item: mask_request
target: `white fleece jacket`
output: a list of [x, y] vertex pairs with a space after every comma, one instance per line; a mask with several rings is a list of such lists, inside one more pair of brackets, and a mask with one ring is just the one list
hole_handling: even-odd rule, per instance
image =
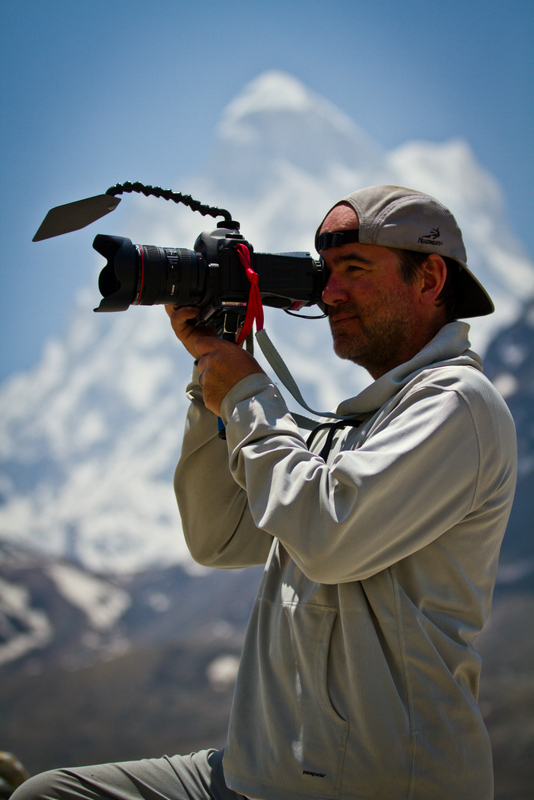
[[[265, 800], [339, 798], [346, 800], [491, 800], [492, 770], [490, 743], [477, 704], [480, 661], [473, 644], [489, 614], [500, 545], [511, 507], [516, 477], [515, 427], [505, 403], [482, 374], [480, 358], [469, 350], [468, 325], [457, 321], [446, 326], [415, 358], [385, 375], [337, 409], [338, 413], [359, 415], [364, 424], [339, 432], [326, 462], [309, 450], [276, 387], [265, 374], [249, 376], [234, 387], [222, 403], [228, 441], [218, 439], [216, 418], [204, 407], [197, 374], [188, 390], [192, 402], [175, 484], [185, 535], [193, 557], [203, 564], [224, 568], [267, 564], [249, 625], [238, 677], [224, 761], [227, 784], [237, 792]], [[320, 436], [312, 449], [321, 451]]]

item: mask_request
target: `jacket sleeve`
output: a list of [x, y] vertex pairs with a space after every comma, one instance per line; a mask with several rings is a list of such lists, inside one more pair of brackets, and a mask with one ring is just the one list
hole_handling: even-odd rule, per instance
[[[357, 449], [341, 450], [329, 465], [307, 449], [275, 386], [264, 376], [253, 376], [256, 380], [245, 379], [230, 391], [223, 402], [222, 414], [226, 420], [230, 470], [237, 484], [247, 491], [250, 513], [257, 527], [279, 539], [294, 561], [310, 579], [326, 584], [362, 580], [390, 566], [430, 543], [475, 511], [477, 497], [492, 492], [486, 487], [508, 480], [501, 467], [502, 457], [486, 458], [484, 468], [493, 474], [484, 475], [485, 487], [481, 487], [481, 444], [468, 401], [461, 393], [439, 385], [422, 385], [402, 397]], [[486, 437], [491, 441], [496, 426], [485, 419]]]
[[269, 553], [273, 539], [270, 534], [257, 528], [248, 508], [246, 491], [236, 483], [228, 468], [228, 451], [226, 441], [219, 439], [217, 418], [203, 404], [201, 387], [198, 382], [198, 372], [195, 366], [192, 383], [188, 386], [187, 393], [191, 403], [186, 422], [182, 451], [175, 473], [175, 489], [185, 538], [191, 554], [196, 561], [206, 566], [225, 568], [236, 568], [263, 565]]

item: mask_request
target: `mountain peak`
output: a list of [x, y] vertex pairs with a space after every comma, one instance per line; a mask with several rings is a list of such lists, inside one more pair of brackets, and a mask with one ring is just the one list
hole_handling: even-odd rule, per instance
[[[335, 129], [346, 137], [360, 141], [364, 139], [369, 147], [371, 142], [360, 127], [347, 115], [324, 97], [314, 92], [294, 76], [279, 70], [270, 70], [263, 73], [248, 83], [238, 95], [229, 103], [224, 112], [219, 127], [219, 134], [224, 139], [233, 139], [236, 135], [243, 134], [246, 126], [254, 120], [283, 116], [287, 123], [287, 117], [298, 117], [307, 121], [320, 120], [327, 122], [330, 129]], [[377, 144], [372, 143], [373, 149]]]
[[225, 109], [217, 130], [218, 140], [215, 156], [210, 173], [214, 183], [225, 187], [226, 192], [243, 197], [243, 187], [262, 192], [274, 182], [280, 187], [288, 170], [331, 182], [333, 170], [353, 174], [353, 178], [347, 191], [354, 185], [364, 185], [370, 181], [371, 175], [379, 172], [383, 157], [381, 149], [356, 123], [327, 99], [311, 90], [298, 79], [283, 72], [274, 70], [263, 73], [246, 85], [242, 91]]
[[226, 119], [236, 121], [256, 112], [273, 111], [282, 109], [299, 110], [307, 110], [313, 106], [313, 94], [304, 84], [295, 77], [287, 73], [276, 70], [271, 70], [261, 74], [246, 85], [236, 98], [227, 106], [225, 114]]

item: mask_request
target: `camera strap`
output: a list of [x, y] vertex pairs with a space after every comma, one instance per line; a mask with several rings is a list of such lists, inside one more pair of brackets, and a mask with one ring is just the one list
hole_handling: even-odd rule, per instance
[[[256, 322], [256, 339], [265, 357], [277, 376], [296, 401], [306, 410], [317, 416], [342, 422], [346, 420], [354, 420], [354, 416], [344, 416], [329, 412], [319, 412], [312, 409], [308, 406], [287, 366], [273, 344], [264, 328], [264, 319], [263, 308], [259, 286], [259, 279], [257, 273], [251, 268], [250, 252], [247, 246], [238, 243], [237, 251], [250, 283], [250, 291], [245, 320], [236, 344], [241, 344], [251, 333], [254, 322]], [[293, 417], [301, 428], [309, 430], [316, 429], [317, 421], [292, 412]]]
[[[279, 379], [297, 402], [305, 409], [316, 416], [336, 420], [354, 420], [354, 415], [339, 415], [332, 412], [322, 412], [316, 411], [309, 407], [305, 401], [296, 382], [290, 372], [286, 364], [270, 339], [266, 331], [263, 329], [256, 332], [256, 339], [263, 354]], [[317, 425], [317, 421], [311, 420], [298, 414], [292, 413], [300, 427], [311, 430]]]
[[239, 345], [246, 340], [252, 330], [254, 322], [256, 322], [256, 331], [263, 330], [264, 320], [263, 306], [259, 289], [259, 275], [252, 269], [249, 248], [243, 244], [238, 244], [236, 248], [242, 265], [244, 268], [248, 279], [250, 283], [250, 290], [245, 319], [237, 341]]

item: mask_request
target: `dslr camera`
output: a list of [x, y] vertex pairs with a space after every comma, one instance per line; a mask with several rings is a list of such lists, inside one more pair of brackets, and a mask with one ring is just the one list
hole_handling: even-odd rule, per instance
[[262, 304], [292, 313], [316, 304], [320, 306], [326, 276], [323, 263], [304, 252], [277, 253], [256, 253], [251, 245], [241, 234], [239, 225], [226, 210], [200, 204], [189, 196], [141, 184], [128, 182], [109, 188], [105, 194], [54, 208], [49, 212], [35, 236], [34, 241], [47, 238], [81, 228], [113, 210], [120, 201], [115, 195], [134, 191], [182, 203], [205, 215], [225, 217], [214, 230], [199, 235], [192, 249], [135, 244], [129, 239], [117, 236], [97, 235], [93, 244], [94, 249], [108, 261], [99, 275], [99, 287], [102, 298], [96, 312], [124, 311], [131, 305], [167, 304], [199, 307], [199, 321], [214, 326], [219, 334], [227, 332], [229, 319], [234, 333], [239, 329], [246, 315], [250, 289], [250, 281], [239, 254], [238, 245], [244, 245], [250, 253], [250, 267], [257, 275], [257, 283]]

